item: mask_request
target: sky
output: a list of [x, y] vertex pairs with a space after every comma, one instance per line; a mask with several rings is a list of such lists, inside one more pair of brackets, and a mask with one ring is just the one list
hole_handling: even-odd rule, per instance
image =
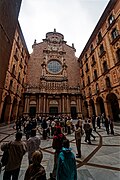
[[19, 20], [24, 37], [30, 54], [32, 51], [32, 46], [34, 42], [35, 38], [37, 41], [37, 43], [39, 43], [46, 37], [46, 33], [49, 32], [53, 32], [55, 28], [57, 30], [56, 31], [64, 35], [64, 40], [68, 42], [66, 43], [71, 46], [73, 42], [76, 50], [75, 56], [79, 57], [87, 42], [94, 29], [102, 14], [109, 1], [110, 0], [22, 0], [21, 8], [20, 11], [19, 16]]

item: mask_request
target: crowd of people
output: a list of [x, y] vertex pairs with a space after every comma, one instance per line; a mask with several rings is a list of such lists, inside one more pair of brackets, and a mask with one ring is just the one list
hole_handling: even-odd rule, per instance
[[[77, 175], [75, 155], [74, 155], [70, 146], [70, 142], [66, 136], [74, 132], [75, 136], [76, 146], [76, 158], [81, 158], [82, 155], [81, 150], [81, 140], [84, 134], [85, 139], [84, 140], [87, 144], [91, 144], [91, 136], [95, 140], [95, 136], [93, 132], [98, 128], [104, 127], [108, 135], [110, 131], [114, 136], [114, 128], [113, 130], [114, 125], [113, 120], [110, 116], [106, 117], [103, 113], [102, 115], [97, 117], [93, 116], [84, 120], [78, 118], [76, 124], [73, 123], [73, 119], [69, 117], [64, 117], [60, 116], [56, 117], [51, 116], [47, 117], [42, 117], [38, 116], [37, 118], [26, 117], [22, 116], [16, 120], [14, 128], [16, 129], [16, 133], [15, 140], [1, 145], [1, 150], [4, 151], [8, 150], [9, 152], [8, 162], [5, 166], [5, 170], [3, 176], [3, 180], [10, 180], [12, 176], [12, 180], [18, 180], [20, 168], [23, 156], [28, 151], [28, 159], [29, 165], [26, 171], [25, 175], [24, 180], [46, 180], [46, 173], [45, 168], [41, 165], [42, 157], [43, 159], [43, 154], [40, 147], [41, 141], [40, 137], [44, 140], [52, 138], [52, 146], [55, 151], [54, 156], [54, 165], [53, 170], [50, 174], [50, 178], [53, 179], [62, 180], [66, 179], [71, 180], [77, 180]], [[26, 141], [21, 140], [24, 133], [26, 136]], [[40, 134], [41, 136], [37, 136], [36, 135], [37, 130]]]

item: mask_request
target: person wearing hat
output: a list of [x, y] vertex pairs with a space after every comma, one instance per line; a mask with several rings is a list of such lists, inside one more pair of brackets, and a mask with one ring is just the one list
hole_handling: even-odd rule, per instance
[[24, 180], [37, 180], [41, 179], [42, 180], [46, 180], [46, 173], [44, 168], [41, 164], [42, 158], [43, 160], [43, 155], [41, 150], [37, 151], [35, 151], [32, 155], [32, 164], [30, 164], [25, 173], [25, 175]]

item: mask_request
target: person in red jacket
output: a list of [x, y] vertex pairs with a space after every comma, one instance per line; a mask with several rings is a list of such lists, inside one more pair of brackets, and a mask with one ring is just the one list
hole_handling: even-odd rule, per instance
[[52, 174], [51, 172], [50, 175], [51, 179], [55, 179], [56, 175], [57, 166], [57, 162], [60, 151], [61, 152], [63, 145], [63, 140], [67, 139], [66, 138], [65, 136], [61, 131], [61, 127], [58, 126], [56, 129], [56, 132], [53, 138], [53, 141], [52, 146], [54, 150], [55, 148], [54, 161], [54, 166]]

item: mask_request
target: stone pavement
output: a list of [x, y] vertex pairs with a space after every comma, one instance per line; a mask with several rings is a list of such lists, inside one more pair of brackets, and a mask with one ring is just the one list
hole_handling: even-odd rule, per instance
[[[77, 158], [76, 160], [78, 176], [78, 180], [120, 180], [120, 126], [116, 125], [114, 128], [115, 132], [115, 135], [107, 135], [107, 134], [104, 127], [100, 128], [102, 129], [97, 129], [97, 133], [93, 131], [93, 133], [96, 137], [96, 141], [92, 140], [92, 144], [90, 145], [84, 142], [84, 135], [82, 138], [82, 158], [80, 159]], [[47, 175], [47, 179], [49, 179], [49, 175], [51, 171], [52, 173], [54, 155], [54, 151], [51, 146], [52, 142], [52, 138], [45, 140], [41, 140], [41, 148], [43, 152], [44, 157], [42, 161], [42, 165], [45, 167]], [[12, 125], [6, 125], [8, 126], [4, 126], [0, 127], [0, 143], [8, 142], [9, 141], [14, 139], [15, 135], [15, 131], [12, 127], [14, 126]], [[24, 174], [28, 166], [28, 161], [27, 152], [24, 157], [22, 162], [21, 169], [19, 177], [19, 180], [24, 180]], [[68, 138], [71, 142], [71, 146], [74, 154], [76, 155], [76, 147], [75, 143], [74, 134], [72, 134], [67, 136]], [[2, 180], [2, 178], [3, 170], [0, 176], [0, 180]], [[0, 149], [0, 156], [2, 155], [2, 151]], [[25, 136], [23, 136], [24, 141], [25, 140]], [[39, 133], [36, 134], [39, 136]]]

